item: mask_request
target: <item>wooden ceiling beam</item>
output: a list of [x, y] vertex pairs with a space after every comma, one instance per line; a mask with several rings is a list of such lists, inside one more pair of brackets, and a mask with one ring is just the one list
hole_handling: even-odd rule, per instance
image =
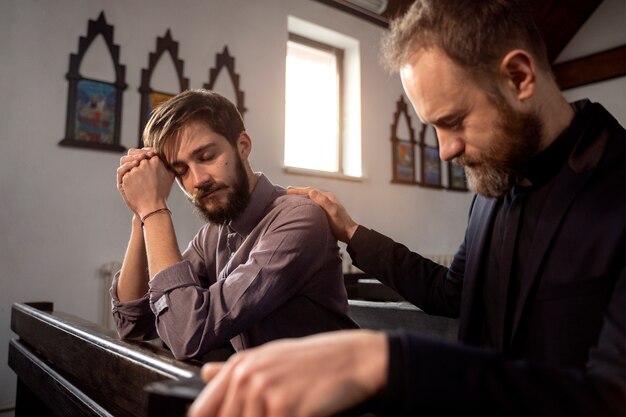
[[600, 4], [603, 0], [530, 0], [530, 5], [534, 19], [542, 35], [546, 46], [549, 62], [553, 62], [558, 56], [569, 42]]
[[562, 90], [568, 89], [592, 83], [606, 80], [626, 75], [626, 44], [622, 46], [569, 61], [557, 64], [552, 67], [558, 84]]
[[[553, 62], [600, 4], [603, 0], [529, 0], [533, 16], [545, 42], [549, 61]], [[624, 54], [624, 46], [600, 53], [552, 66], [562, 90], [625, 75]], [[315, 0], [386, 28], [390, 20], [406, 12], [413, 0], [388, 0], [388, 6], [384, 13], [380, 16], [355, 6], [344, 0]]]

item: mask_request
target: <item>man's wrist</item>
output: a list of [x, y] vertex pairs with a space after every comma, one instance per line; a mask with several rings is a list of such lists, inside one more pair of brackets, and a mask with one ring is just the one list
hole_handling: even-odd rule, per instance
[[141, 219], [137, 213], [133, 213], [132, 219], [131, 221], [132, 227], [137, 228], [141, 228]]
[[363, 335], [359, 341], [359, 346], [355, 348], [354, 352], [359, 352], [367, 358], [362, 363], [368, 363], [368, 366], [361, 366], [359, 370], [359, 379], [362, 381], [367, 381], [368, 389], [370, 395], [376, 395], [384, 390], [388, 382], [389, 352], [387, 337], [385, 333], [370, 331], [363, 331]]
[[351, 240], [359, 226], [358, 224], [354, 223], [353, 225], [349, 226], [346, 230], [346, 241], [345, 243], [349, 244]]
[[171, 215], [171, 212], [167, 206], [154, 210], [149, 212], [140, 218], [142, 230], [144, 228], [145, 224], [145, 223], [147, 219], [160, 214], [166, 214]]
[[165, 201], [160, 201], [151, 204], [147, 204], [144, 206], [138, 207], [137, 210], [136, 214], [138, 215], [140, 219], [144, 219], [145, 217], [151, 213], [161, 209], [166, 208], [167, 210], [168, 206]]

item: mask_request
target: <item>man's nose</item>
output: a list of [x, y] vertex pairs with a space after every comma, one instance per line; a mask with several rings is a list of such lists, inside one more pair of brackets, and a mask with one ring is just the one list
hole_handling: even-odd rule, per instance
[[212, 181], [211, 175], [205, 170], [200, 169], [197, 167], [190, 166], [189, 169], [191, 175], [192, 187], [195, 189], [199, 189]]
[[459, 156], [463, 153], [464, 149], [464, 141], [462, 137], [457, 133], [448, 131], [441, 129], [436, 129], [439, 145], [439, 151], [440, 159], [445, 161], [449, 161]]

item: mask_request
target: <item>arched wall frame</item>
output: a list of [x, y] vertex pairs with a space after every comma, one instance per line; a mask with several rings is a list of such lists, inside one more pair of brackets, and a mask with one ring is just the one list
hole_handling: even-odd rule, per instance
[[427, 130], [431, 128], [436, 137], [436, 133], [432, 127], [424, 124], [421, 129], [419, 141], [421, 160], [420, 166], [421, 168], [420, 185], [433, 188], [443, 188], [442, 183], [442, 177], [441, 160], [439, 156], [439, 150], [438, 146], [430, 146], [426, 144], [426, 138]]
[[[393, 122], [391, 126], [392, 160], [392, 183], [409, 184], [417, 184], [416, 178], [415, 157], [415, 147], [416, 143], [414, 130], [411, 123], [411, 119], [408, 113], [408, 107], [403, 95], [396, 103], [396, 110], [393, 116]], [[409, 135], [408, 139], [398, 137], [398, 130], [401, 118], [404, 117], [408, 127]]]
[[[415, 132], [412, 126], [411, 118], [408, 112], [408, 106], [402, 94], [396, 104], [396, 110], [393, 116], [393, 122], [391, 126], [392, 158], [392, 183], [418, 185], [431, 188], [444, 189], [456, 191], [467, 191], [467, 181], [463, 167], [451, 162], [447, 162], [447, 186], [444, 187], [442, 177], [442, 162], [439, 156], [439, 147], [427, 145], [426, 134], [431, 128], [438, 145], [437, 134], [434, 128], [420, 123], [419, 139], [415, 140]], [[404, 117], [408, 128], [409, 138], [400, 138], [398, 133], [400, 121]], [[416, 172], [417, 151], [419, 151], [420, 173], [418, 180]]]
[[448, 162], [448, 184], [447, 189], [457, 191], [468, 191], [468, 187], [467, 180], [464, 167], [452, 162]]
[[[420, 185], [433, 188], [444, 188], [454, 191], [468, 191], [467, 182], [464, 167], [450, 161], [443, 163], [439, 156], [439, 150], [438, 146], [430, 146], [426, 145], [426, 135], [428, 128], [432, 129], [436, 143], [439, 143], [436, 130], [432, 126], [422, 125], [419, 142], [421, 153], [421, 178]], [[444, 187], [441, 177], [442, 173], [442, 164], [447, 165], [447, 186]]]
[[[105, 13], [101, 12], [97, 20], [89, 20], [87, 35], [79, 38], [78, 54], [70, 54], [69, 70], [66, 76], [69, 83], [66, 119], [66, 129], [65, 138], [58, 143], [62, 146], [89, 148], [117, 152], [123, 152], [126, 148], [120, 145], [120, 133], [123, 97], [123, 92], [127, 87], [125, 80], [125, 66], [119, 63], [119, 46], [113, 43], [113, 36], [114, 28], [106, 22]], [[111, 57], [115, 73], [115, 83], [83, 77], [80, 73], [80, 66], [85, 54], [94, 40], [98, 35], [102, 35]]]
[[221, 53], [216, 54], [216, 62], [215, 67], [210, 69], [209, 74], [209, 79], [208, 83], [203, 84], [203, 88], [210, 90], [214, 89], [215, 83], [223, 68], [226, 68], [232, 83], [236, 97], [236, 106], [242, 117], [247, 110], [244, 104], [244, 92], [240, 90], [240, 76], [235, 71], [235, 58], [230, 55], [227, 45], [226, 45]]
[[184, 61], [179, 58], [178, 51], [179, 44], [172, 37], [170, 30], [168, 29], [164, 37], [158, 37], [156, 43], [156, 51], [149, 53], [149, 59], [148, 68], [142, 69], [141, 76], [141, 84], [138, 90], [141, 95], [141, 100], [138, 147], [143, 148], [142, 136], [143, 130], [152, 112], [157, 105], [158, 105], [177, 94], [154, 89], [151, 85], [152, 75], [159, 61], [165, 52], [168, 52], [171, 59], [174, 65], [179, 84], [179, 92], [189, 89], [189, 79], [184, 77], [183, 73], [184, 69]]

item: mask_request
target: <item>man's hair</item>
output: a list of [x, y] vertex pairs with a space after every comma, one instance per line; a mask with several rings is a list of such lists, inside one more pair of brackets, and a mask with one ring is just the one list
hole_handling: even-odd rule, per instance
[[153, 148], [157, 153], [162, 155], [165, 143], [169, 140], [175, 140], [187, 124], [191, 122], [198, 122], [203, 123], [213, 131], [225, 137], [233, 147], [239, 136], [245, 129], [242, 117], [234, 104], [224, 97], [213, 91], [199, 89], [185, 91], [166, 101], [155, 108], [143, 132], [143, 138], [144, 146]]
[[415, 52], [432, 48], [439, 48], [477, 80], [483, 80], [496, 72], [501, 59], [510, 51], [519, 48], [527, 51], [532, 55], [540, 68], [550, 72], [550, 68], [543, 40], [534, 21], [527, 1], [523, 0], [417, 0], [409, 9], [406, 14], [390, 24], [390, 30], [382, 42], [383, 61], [389, 70], [396, 71], [406, 64]]

